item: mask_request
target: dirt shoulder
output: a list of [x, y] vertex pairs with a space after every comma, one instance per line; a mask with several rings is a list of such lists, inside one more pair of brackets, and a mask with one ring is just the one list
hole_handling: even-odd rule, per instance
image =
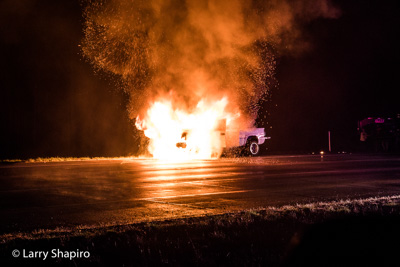
[[[389, 264], [396, 259], [400, 246], [398, 242], [400, 235], [400, 196], [385, 197], [353, 200], [347, 200], [255, 209], [221, 215], [137, 224], [96, 228], [41, 230], [30, 233], [15, 233], [0, 236], [0, 266], [29, 266], [35, 265], [92, 266], [158, 266], [163, 265], [186, 266], [283, 266], [347, 266], [376, 264], [381, 266]], [[43, 254], [34, 256], [30, 252], [49, 252], [45, 260]]]

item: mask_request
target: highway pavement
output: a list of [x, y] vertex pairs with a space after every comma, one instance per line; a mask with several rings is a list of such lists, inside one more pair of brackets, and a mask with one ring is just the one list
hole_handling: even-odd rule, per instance
[[266, 156], [254, 158], [224, 158], [213, 160], [200, 160], [185, 162], [170, 162], [151, 159], [127, 158], [39, 163], [0, 163], [0, 234], [30, 231], [41, 229], [64, 229], [80, 227], [93, 227], [135, 223], [158, 220], [175, 219], [180, 217], [211, 215], [270, 206], [280, 206], [290, 204], [400, 195], [400, 156], [387, 155], [329, 154], [323, 155]]

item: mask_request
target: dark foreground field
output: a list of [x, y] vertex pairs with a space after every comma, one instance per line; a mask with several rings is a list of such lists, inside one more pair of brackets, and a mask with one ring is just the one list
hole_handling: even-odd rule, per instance
[[[0, 266], [33, 265], [94, 266], [161, 266], [165, 265], [182, 266], [367, 266], [396, 266], [400, 259], [398, 255], [400, 248], [400, 196], [330, 202], [324, 202], [250, 210], [220, 215], [108, 227], [76, 230], [64, 228], [1, 236], [0, 253]], [[91, 256], [70, 258], [73, 253], [65, 257], [51, 258], [50, 253], [47, 260], [23, 258], [23, 251], [50, 251], [54, 249], [77, 252], [88, 251]], [[13, 257], [15, 250], [20, 252], [19, 257]]]

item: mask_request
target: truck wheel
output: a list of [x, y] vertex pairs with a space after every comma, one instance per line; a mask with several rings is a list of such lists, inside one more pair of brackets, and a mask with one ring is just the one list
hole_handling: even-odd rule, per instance
[[260, 152], [260, 145], [259, 147], [258, 141], [253, 140], [253, 141], [250, 142], [248, 148], [248, 152], [249, 152], [251, 156], [255, 156], [259, 154]]

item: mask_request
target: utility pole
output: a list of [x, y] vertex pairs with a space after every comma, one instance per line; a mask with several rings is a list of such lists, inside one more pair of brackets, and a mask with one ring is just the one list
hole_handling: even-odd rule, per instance
[[330, 153], [331, 151], [331, 135], [329, 130], [328, 133], [328, 143], [329, 149], [328, 149]]

